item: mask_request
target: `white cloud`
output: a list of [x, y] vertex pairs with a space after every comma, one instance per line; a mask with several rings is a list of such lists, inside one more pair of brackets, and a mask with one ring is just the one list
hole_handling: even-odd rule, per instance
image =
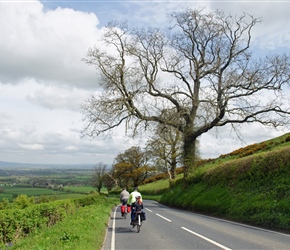
[[255, 18], [261, 18], [262, 22], [255, 25], [253, 29], [252, 36], [256, 46], [261, 49], [268, 50], [273, 50], [280, 47], [284, 48], [286, 47], [290, 48], [290, 28], [289, 30], [290, 19], [289, 12], [290, 2], [280, 1], [236, 1], [224, 2], [220, 1], [216, 2], [212, 1], [211, 4], [213, 9], [220, 9], [224, 10], [226, 14], [230, 13], [233, 15], [240, 15], [244, 13], [247, 13], [251, 15]]
[[[289, 17], [287, 3], [280, 3], [220, 2], [209, 1], [203, 2], [188, 1], [162, 2], [158, 1], [142, 2], [116, 2], [112, 3], [96, 2], [52, 1], [41, 2], [36, 1], [6, 1], [0, 2], [0, 105], [0, 161], [9, 161], [39, 163], [93, 163], [102, 162], [110, 164], [117, 155], [132, 146], [138, 145], [142, 147], [146, 138], [132, 139], [124, 137], [124, 131], [120, 128], [111, 137], [101, 138], [80, 138], [80, 131], [83, 125], [79, 105], [98, 88], [95, 68], [87, 66], [81, 59], [85, 56], [88, 49], [98, 42], [102, 29], [99, 25], [111, 19], [123, 21], [127, 19], [132, 25], [143, 24], [163, 27], [168, 24], [166, 14], [181, 8], [202, 6], [212, 9], [216, 7], [232, 12], [245, 11], [257, 17], [261, 17], [265, 20], [254, 29], [255, 43], [260, 47], [265, 49], [273, 49], [277, 47], [289, 47]], [[228, 132], [228, 128], [222, 128], [218, 133], [218, 138], [213, 131], [201, 137], [201, 150], [204, 157], [215, 157], [244, 145]], [[252, 143], [277, 136], [283, 133], [252, 126], [242, 130], [246, 143]], [[47, 8], [49, 4], [60, 6], [54, 9]], [[79, 7], [88, 11], [78, 11]], [[74, 8], [65, 7], [73, 4]], [[104, 19], [99, 21], [99, 15]]]
[[79, 112], [81, 103], [89, 96], [90, 92], [82, 89], [76, 88], [69, 88], [65, 86], [64, 87], [56, 86], [49, 86], [43, 85], [33, 93], [27, 95], [26, 100], [32, 103], [52, 110], [57, 109], [70, 110]]
[[34, 78], [38, 81], [43, 81], [58, 84], [64, 84], [85, 87], [91, 87], [95, 86], [95, 74], [94, 70], [86, 65], [81, 60], [85, 55], [89, 47], [96, 43], [99, 35], [99, 31], [96, 27], [99, 23], [95, 14], [59, 8], [53, 11], [44, 11], [43, 5], [36, 1], [32, 3], [0, 3], [0, 24], [2, 37], [4, 35], [5, 39], [0, 39], [0, 81], [4, 82], [17, 83], [20, 79], [27, 78]]
[[19, 144], [20, 147], [25, 149], [34, 150], [40, 150], [44, 149], [43, 145], [37, 144]]

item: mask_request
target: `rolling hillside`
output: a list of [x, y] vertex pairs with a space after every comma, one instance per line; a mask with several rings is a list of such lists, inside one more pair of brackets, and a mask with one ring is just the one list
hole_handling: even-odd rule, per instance
[[[175, 181], [171, 189], [168, 188], [166, 192], [161, 195], [160, 202], [167, 205], [206, 214], [263, 227], [273, 229], [290, 231], [290, 135], [289, 133], [277, 138], [238, 149], [226, 155], [222, 155], [216, 159], [209, 159], [199, 163], [199, 166], [186, 182], [183, 178]], [[147, 193], [150, 189], [150, 185], [157, 185], [158, 182], [139, 187]], [[158, 189], [164, 189], [160, 185]], [[163, 180], [164, 185], [167, 182]]]

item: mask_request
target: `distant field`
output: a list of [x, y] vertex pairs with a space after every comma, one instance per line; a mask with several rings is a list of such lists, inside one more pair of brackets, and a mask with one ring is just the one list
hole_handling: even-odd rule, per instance
[[28, 196], [32, 196], [51, 195], [58, 195], [67, 194], [66, 192], [62, 191], [58, 191], [50, 189], [43, 188], [27, 187], [10, 186], [6, 186], [4, 189], [3, 193], [0, 193], [0, 200], [4, 199], [2, 198], [7, 198], [10, 200], [22, 194], [24, 194]]
[[93, 192], [91, 191], [96, 191], [96, 188], [89, 186], [64, 186], [64, 190], [69, 190], [73, 192], [88, 193]]
[[18, 195], [23, 194], [25, 194], [29, 196], [44, 195], [58, 194], [65, 193], [62, 191], [58, 191], [50, 189], [44, 188], [26, 187], [20, 187], [14, 186], [12, 187], [5, 187], [4, 192], [5, 193]]
[[[93, 191], [96, 191], [96, 188], [88, 186], [65, 186], [63, 190], [56, 190], [45, 188], [26, 187], [25, 186], [21, 187], [17, 186], [5, 186], [4, 188], [4, 192], [0, 194], [0, 200], [1, 202], [3, 198], [8, 198], [6, 199], [12, 200], [19, 195], [24, 194], [28, 196], [37, 196], [46, 195], [50, 196], [51, 195], [56, 196], [57, 199], [79, 198], [80, 198]], [[107, 190], [103, 190], [104, 193]], [[74, 193], [69, 193], [72, 192]]]
[[12, 200], [13, 198], [13, 194], [10, 194], [0, 193], [0, 202], [1, 202], [3, 198], [8, 198], [6, 199]]
[[66, 193], [62, 194], [57, 194], [56, 199], [59, 200], [66, 199], [70, 199], [81, 198], [86, 196], [86, 194], [72, 193]]

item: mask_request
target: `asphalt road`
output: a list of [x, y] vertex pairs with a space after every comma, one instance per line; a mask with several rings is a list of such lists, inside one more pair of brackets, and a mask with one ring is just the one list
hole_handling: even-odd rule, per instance
[[142, 249], [152, 249], [165, 250], [173, 249], [177, 250], [186, 249], [223, 249], [227, 250], [232, 249], [261, 249], [286, 250], [290, 249], [290, 235], [272, 231], [224, 220], [183, 211], [166, 207], [154, 201], [150, 201], [144, 200], [144, 210], [148, 219], [143, 224], [139, 233], [130, 224], [130, 217], [128, 213], [127, 219], [122, 218], [119, 206], [115, 208], [111, 215], [103, 250]]

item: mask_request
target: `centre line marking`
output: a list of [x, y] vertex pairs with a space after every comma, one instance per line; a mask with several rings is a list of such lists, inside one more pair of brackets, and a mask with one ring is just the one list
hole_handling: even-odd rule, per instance
[[144, 208], [150, 212], [151, 212], [153, 211], [147, 208]]
[[221, 249], [228, 250], [233, 250], [216, 242], [212, 240], [210, 240], [210, 239], [203, 236], [188, 229], [184, 227], [180, 227], [186, 231], [188, 231], [188, 232], [197, 236], [217, 246], [221, 248]]
[[165, 220], [169, 221], [170, 222], [172, 221], [156, 213], [156, 215], [164, 219]]

